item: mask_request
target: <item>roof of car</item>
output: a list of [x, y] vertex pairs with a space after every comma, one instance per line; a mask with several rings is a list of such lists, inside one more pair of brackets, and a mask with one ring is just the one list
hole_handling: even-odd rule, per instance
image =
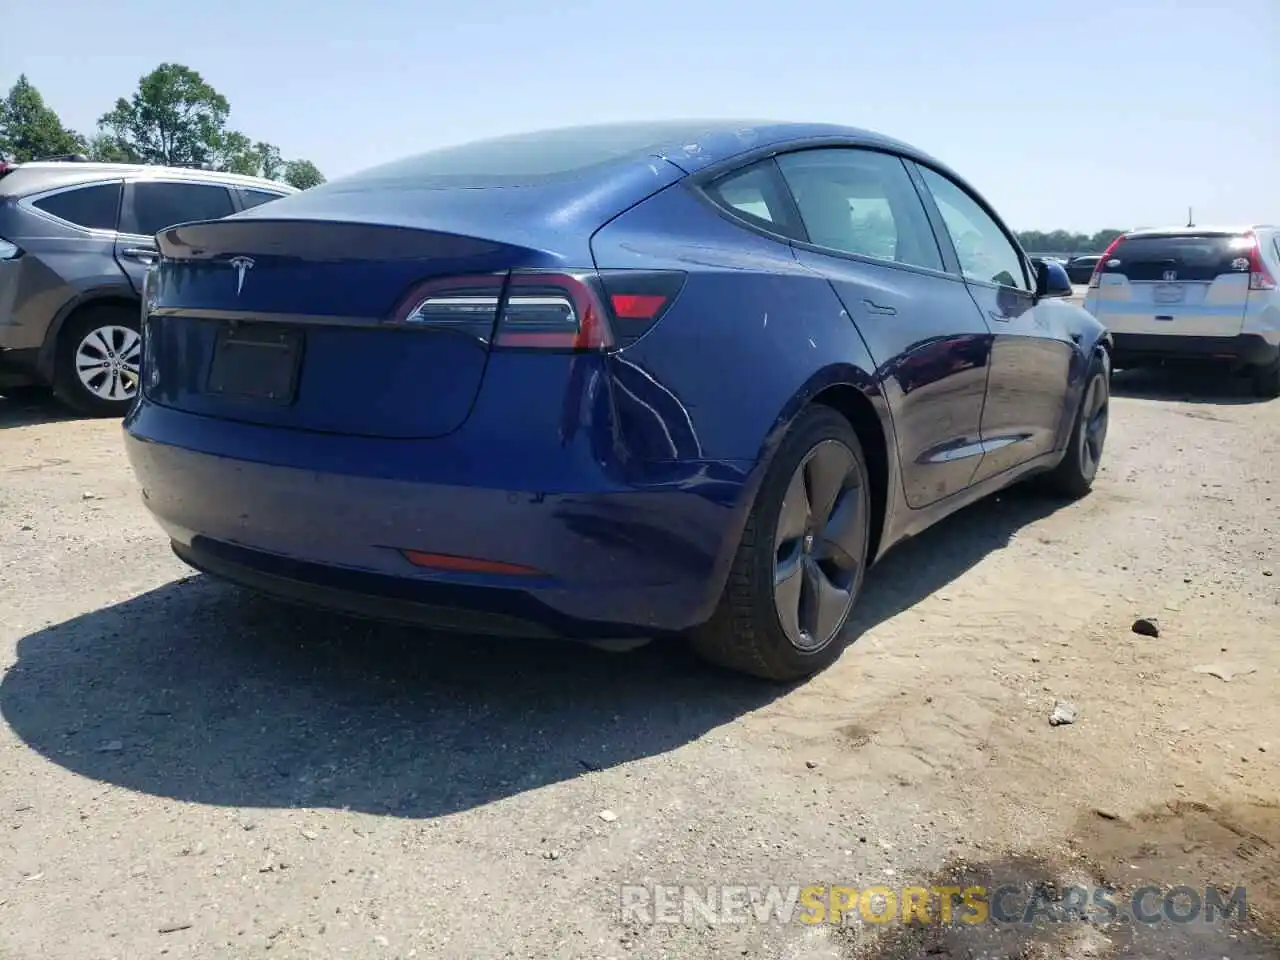
[[39, 190], [122, 177], [135, 178], [176, 179], [214, 183], [267, 190], [280, 193], [296, 193], [296, 189], [284, 183], [263, 178], [187, 167], [57, 160], [53, 161], [34, 161], [11, 165], [11, 172], [0, 181], [0, 193], [29, 193]]
[[[868, 130], [835, 124], [742, 119], [664, 119], [611, 122], [526, 130], [439, 147], [350, 174], [325, 184], [325, 192], [336, 193], [376, 183], [382, 186], [434, 185], [501, 186], [527, 185], [546, 173], [567, 173], [572, 161], [565, 162], [565, 156], [581, 156], [583, 163], [575, 172], [624, 168], [644, 157], [662, 158], [689, 174], [751, 152], [836, 143], [872, 147], [898, 152], [944, 169], [938, 162], [912, 146]], [[506, 157], [512, 157], [512, 166], [506, 167]]]
[[1270, 225], [1262, 224], [1236, 225], [1211, 225], [1180, 226], [1163, 228], [1149, 227], [1140, 228], [1127, 232], [1126, 237], [1161, 236], [1184, 236], [1229, 235], [1244, 234], [1257, 229], [1273, 229]]
[[[866, 129], [830, 123], [757, 119], [708, 118], [625, 122], [607, 125], [619, 130], [630, 128], [641, 134], [651, 132], [653, 143], [663, 142], [662, 156], [680, 166], [702, 167], [747, 151], [772, 145], [806, 141], [839, 140], [888, 149], [935, 163], [929, 156], [911, 145]], [[592, 126], [563, 129], [590, 131]]]

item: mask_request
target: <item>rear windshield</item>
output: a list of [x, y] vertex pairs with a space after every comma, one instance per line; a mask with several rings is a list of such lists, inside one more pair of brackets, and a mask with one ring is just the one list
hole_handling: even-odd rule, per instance
[[1198, 235], [1181, 233], [1174, 235], [1148, 235], [1122, 240], [1103, 266], [1103, 272], [1123, 275], [1132, 281], [1211, 281], [1224, 274], [1249, 272], [1248, 254], [1253, 242], [1249, 237], [1236, 234], [1210, 234]]
[[586, 171], [622, 160], [646, 157], [664, 145], [685, 141], [706, 132], [705, 124], [677, 123], [660, 124], [611, 124], [523, 133], [441, 148], [372, 168], [330, 182], [325, 188], [345, 191], [371, 189], [507, 186], [531, 185], [578, 176]]

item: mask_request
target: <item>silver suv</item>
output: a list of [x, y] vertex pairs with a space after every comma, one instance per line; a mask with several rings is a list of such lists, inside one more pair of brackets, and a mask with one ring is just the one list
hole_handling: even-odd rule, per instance
[[92, 416], [123, 416], [137, 392], [138, 382], [140, 293], [146, 270], [156, 257], [155, 233], [179, 223], [220, 218], [298, 191], [287, 185], [263, 179], [192, 169], [66, 161], [0, 164], [0, 394], [17, 387], [48, 384], [69, 407]]
[[1215, 362], [1231, 365], [1251, 378], [1255, 392], [1262, 397], [1280, 397], [1280, 228], [1262, 225], [1245, 227], [1149, 229], [1130, 232], [1117, 239], [1100, 258], [1091, 276], [1084, 306], [1111, 331], [1117, 368], [1173, 361]]

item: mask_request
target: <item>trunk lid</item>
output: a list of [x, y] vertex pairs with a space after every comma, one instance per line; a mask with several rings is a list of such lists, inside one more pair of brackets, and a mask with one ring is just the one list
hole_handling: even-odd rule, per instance
[[[152, 401], [205, 416], [280, 427], [384, 438], [431, 438], [446, 435], [464, 424], [483, 383], [503, 275], [514, 268], [590, 269], [590, 238], [600, 224], [682, 178], [682, 170], [646, 154], [593, 164], [579, 148], [551, 151], [526, 143], [526, 156], [497, 140], [484, 157], [411, 158], [321, 185], [216, 221], [179, 225], [156, 236], [162, 260], [148, 281], [143, 388]], [[467, 278], [462, 297], [404, 323], [392, 320], [408, 297], [430, 291], [435, 305], [458, 293], [455, 278]], [[443, 321], [470, 309], [466, 322]], [[480, 300], [493, 300], [489, 317]]]
[[1240, 233], [1179, 231], [1166, 234], [1142, 234], [1122, 240], [1100, 266], [1096, 289], [1090, 291], [1093, 313], [1113, 332], [1143, 334], [1219, 337], [1237, 336], [1243, 327], [1249, 292], [1251, 238]]
[[[443, 436], [464, 423], [482, 383], [502, 273], [515, 266], [541, 265], [547, 255], [522, 247], [436, 231], [369, 224], [259, 218], [185, 225], [162, 232], [159, 239], [163, 260], [148, 277], [143, 387], [151, 401], [196, 414], [263, 425], [384, 438], [425, 438]], [[466, 330], [391, 322], [400, 305], [434, 279], [487, 276], [493, 296], [493, 315]]]

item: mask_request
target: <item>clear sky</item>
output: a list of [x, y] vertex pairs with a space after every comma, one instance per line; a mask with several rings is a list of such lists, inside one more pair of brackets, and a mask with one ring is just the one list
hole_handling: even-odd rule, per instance
[[1280, 0], [638, 0], [562, 0], [543, 4], [488, 0], [10, 0], [0, 30], [0, 82], [6, 86], [24, 71], [68, 124], [87, 133], [118, 96], [132, 93], [140, 76], [164, 60], [188, 64], [231, 100], [233, 127], [280, 145], [286, 156], [311, 158], [330, 177], [433, 146], [522, 129], [618, 119], [719, 116], [830, 121], [868, 127], [913, 143], [955, 167], [985, 193], [1016, 229], [1093, 229], [1181, 223], [1190, 204], [1198, 222], [1280, 222]]

